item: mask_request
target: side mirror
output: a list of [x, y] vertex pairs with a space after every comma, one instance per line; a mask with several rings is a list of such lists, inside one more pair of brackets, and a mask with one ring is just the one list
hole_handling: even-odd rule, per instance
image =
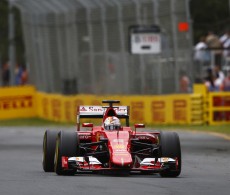
[[136, 134], [136, 129], [139, 128], [145, 128], [145, 124], [137, 124], [133, 125], [135, 126], [135, 136]]
[[84, 123], [83, 122], [82, 127], [93, 127], [93, 123]]
[[145, 128], [145, 124], [135, 124], [135, 128]]

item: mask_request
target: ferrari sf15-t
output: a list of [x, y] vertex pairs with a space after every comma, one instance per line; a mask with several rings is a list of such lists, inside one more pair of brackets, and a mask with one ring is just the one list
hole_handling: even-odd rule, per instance
[[[158, 173], [163, 177], [176, 177], [180, 175], [181, 171], [181, 150], [179, 137], [176, 132], [167, 132], [155, 130], [146, 130], [144, 124], [135, 124], [133, 130], [129, 124], [129, 106], [118, 106], [113, 104], [121, 102], [117, 100], [104, 100], [103, 103], [110, 104], [106, 106], [79, 106], [77, 116], [77, 127], [76, 131], [60, 131], [46, 130], [43, 141], [43, 168], [45, 172], [56, 172], [57, 175], [73, 175], [82, 172], [99, 173], [128, 174], [132, 172], [146, 174]], [[95, 119], [101, 121], [99, 125], [95, 125], [90, 122], [81, 122], [81, 120], [87, 120], [91, 121]], [[123, 121], [124, 125], [120, 122]]]

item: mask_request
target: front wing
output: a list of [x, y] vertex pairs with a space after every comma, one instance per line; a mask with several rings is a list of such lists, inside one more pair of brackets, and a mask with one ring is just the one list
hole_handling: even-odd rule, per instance
[[96, 158], [92, 156], [84, 157], [64, 157], [63, 155], [62, 160], [62, 167], [64, 170], [75, 169], [76, 171], [91, 172], [97, 172], [114, 171], [121, 170], [132, 172], [136, 171], [152, 173], [158, 173], [164, 170], [170, 169], [172, 168], [177, 171], [178, 165], [178, 159], [176, 158], [163, 157], [159, 158], [145, 158], [142, 160], [135, 160], [132, 167], [124, 167], [126, 168], [120, 167], [115, 167], [117, 168], [111, 167], [106, 167]]

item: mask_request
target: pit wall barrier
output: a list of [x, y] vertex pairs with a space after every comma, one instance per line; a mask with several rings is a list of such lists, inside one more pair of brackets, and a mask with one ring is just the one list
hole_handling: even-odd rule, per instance
[[21, 87], [4, 88], [0, 89], [0, 119], [4, 119], [28, 117], [38, 117], [49, 120], [61, 122], [76, 122], [77, 105], [102, 105], [102, 100], [107, 99], [113, 99], [120, 100], [122, 105], [126, 105], [130, 106], [130, 122], [133, 123], [158, 124], [202, 124], [206, 123], [204, 111], [204, 98], [202, 94], [184, 94], [157, 96], [148, 95], [144, 96], [143, 95], [139, 96], [132, 95], [120, 96], [116, 95], [108, 96], [86, 95], [79, 95], [67, 96], [56, 94], [49, 94], [41, 92], [37, 92], [34, 87], [31, 86]]
[[203, 115], [204, 121], [206, 124], [215, 125], [230, 124], [230, 92], [209, 92], [205, 86], [201, 84], [199, 85], [194, 85], [194, 93], [198, 93], [202, 95], [204, 99], [203, 108]]
[[42, 118], [54, 121], [67, 122], [75, 122], [76, 120], [77, 106], [82, 105], [102, 105], [102, 100], [107, 99], [117, 99], [121, 101], [121, 105], [126, 105], [130, 106], [130, 122], [133, 123], [160, 124], [203, 124], [203, 118], [201, 109], [203, 105], [202, 104], [202, 99], [201, 95], [193, 95], [183, 94], [179, 95], [157, 96], [106, 96], [84, 95], [67, 96], [57, 95], [52, 95], [38, 92], [36, 98], [37, 96], [37, 113], [40, 118]]
[[18, 87], [0, 88], [0, 119], [22, 118], [34, 117], [37, 116], [36, 105], [36, 100], [35, 98], [37, 93], [34, 87], [30, 86], [26, 86], [24, 87]]

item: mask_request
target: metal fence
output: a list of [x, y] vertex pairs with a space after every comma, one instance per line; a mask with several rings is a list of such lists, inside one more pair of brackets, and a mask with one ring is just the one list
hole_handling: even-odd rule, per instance
[[[63, 93], [67, 94], [76, 93], [109, 94], [163, 94], [179, 92], [179, 87], [180, 71], [186, 71], [192, 80], [192, 35], [191, 28], [186, 32], [178, 32], [178, 23], [186, 21], [190, 24], [190, 18], [188, 6], [190, 0], [38, 0], [15, 0], [14, 5], [18, 7], [21, 12], [25, 45], [26, 47], [26, 56], [30, 77], [30, 82], [35, 85], [41, 91]], [[149, 25], [156, 24], [160, 26], [162, 39], [162, 53], [157, 55], [155, 54], [133, 55], [128, 52], [129, 45], [128, 30], [129, 26], [134, 24], [145, 25]]]

